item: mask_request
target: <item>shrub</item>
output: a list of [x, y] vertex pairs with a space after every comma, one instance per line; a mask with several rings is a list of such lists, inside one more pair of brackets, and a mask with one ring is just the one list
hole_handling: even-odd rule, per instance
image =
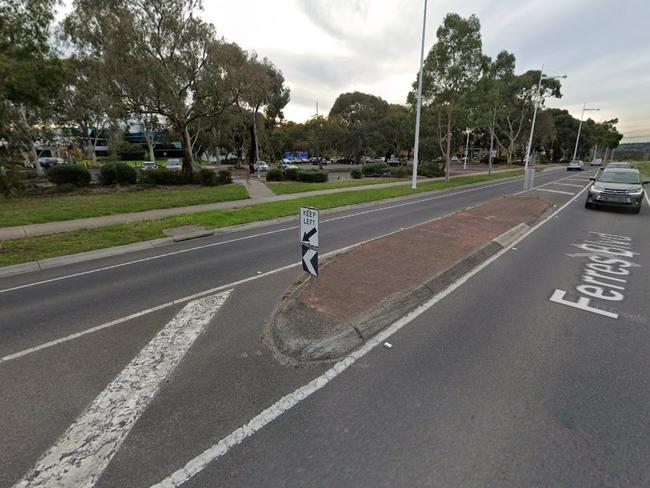
[[24, 190], [24, 186], [19, 170], [14, 166], [9, 166], [8, 170], [5, 166], [0, 166], [0, 193], [7, 197], [18, 195]]
[[298, 171], [298, 181], [309, 183], [328, 182], [328, 174], [326, 171], [316, 170], [312, 170], [310, 171]]
[[219, 185], [224, 185], [231, 184], [233, 180], [232, 181], [232, 176], [230, 172], [226, 170], [219, 170], [217, 174], [216, 180], [216, 184]]
[[138, 160], [142, 159], [146, 152], [143, 146], [139, 144], [133, 143], [126, 141], [119, 141], [111, 148], [118, 156], [121, 160], [125, 161], [129, 161]]
[[205, 168], [201, 168], [196, 174], [197, 181], [200, 185], [207, 186], [217, 186], [217, 174], [212, 170]]
[[105, 164], [100, 168], [99, 182], [103, 185], [128, 184], [135, 184], [138, 178], [137, 171], [126, 163], [111, 163]]
[[78, 187], [90, 185], [91, 177], [90, 172], [85, 168], [81, 166], [70, 164], [62, 164], [51, 167], [48, 171], [47, 174], [49, 181], [57, 185], [70, 184], [74, 185]]
[[367, 164], [362, 167], [362, 171], [364, 176], [383, 176], [388, 170], [388, 166], [384, 163], [370, 163], [372, 164]]
[[299, 170], [296, 168], [289, 168], [284, 171], [284, 178], [289, 181], [299, 181]]
[[440, 177], [444, 176], [444, 169], [440, 168], [437, 164], [426, 163], [418, 165], [418, 169], [417, 171], [418, 175], [430, 178], [436, 177]]
[[361, 168], [356, 167], [351, 170], [351, 177], [354, 179], [361, 179], [362, 177], [362, 172]]
[[405, 167], [404, 166], [401, 166], [397, 167], [391, 167], [390, 169], [390, 173], [392, 177], [398, 178], [402, 178], [408, 175]]
[[180, 171], [175, 171], [164, 168], [156, 168], [141, 173], [140, 182], [146, 184], [169, 186], [170, 185], [181, 185], [189, 183]]
[[282, 181], [285, 179], [285, 175], [283, 171], [281, 169], [277, 168], [272, 168], [274, 169], [269, 169], [266, 174], [266, 180], [269, 181]]

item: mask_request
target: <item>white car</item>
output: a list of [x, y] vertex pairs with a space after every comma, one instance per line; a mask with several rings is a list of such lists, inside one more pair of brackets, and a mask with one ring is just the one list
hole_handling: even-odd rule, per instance
[[165, 168], [169, 170], [176, 171], [180, 171], [182, 168], [182, 163], [180, 159], [168, 159], [165, 165]]
[[602, 166], [603, 162], [602, 159], [593, 159], [590, 164], [590, 166]]
[[279, 167], [283, 170], [294, 169], [298, 169], [298, 166], [294, 165], [295, 164], [282, 163]]
[[141, 170], [145, 171], [155, 169], [157, 168], [157, 164], [155, 162], [149, 161], [144, 161], [141, 166]]
[[254, 169], [255, 171], [264, 172], [269, 170], [269, 165], [264, 161], [256, 161], [258, 162], [254, 163]]
[[569, 163], [567, 167], [567, 171], [583, 171], [584, 169], [584, 164], [582, 161], [578, 160], [574, 160]]

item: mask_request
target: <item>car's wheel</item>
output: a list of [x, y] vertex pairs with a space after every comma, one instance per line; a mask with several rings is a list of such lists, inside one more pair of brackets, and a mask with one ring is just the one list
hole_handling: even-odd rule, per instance
[[586, 202], [585, 200], [585, 208], [590, 209], [594, 208], [593, 207], [593, 204], [591, 203], [587, 200]]
[[641, 209], [641, 208], [640, 204], [638, 207], [633, 207], [632, 209], [632, 213], [635, 214], [639, 214]]

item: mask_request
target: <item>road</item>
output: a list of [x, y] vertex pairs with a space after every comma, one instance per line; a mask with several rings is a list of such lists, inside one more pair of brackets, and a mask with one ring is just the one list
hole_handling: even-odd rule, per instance
[[[647, 244], [650, 239], [649, 208], [638, 215], [585, 210], [579, 197], [553, 219], [390, 337], [393, 348], [374, 348], [329, 383], [211, 462], [201, 455], [266, 408], [328, 371], [331, 363], [296, 369], [279, 364], [263, 343], [264, 324], [285, 290], [296, 279], [296, 230], [291, 223], [279, 222], [160, 249], [0, 280], [0, 389], [0, 432], [0, 486], [10, 486], [31, 469], [68, 429], [86, 415], [102, 416], [89, 407], [151, 340], [178, 322], [187, 303], [182, 298], [209, 289], [233, 291], [203, 329], [178, 348], [192, 347], [129, 428], [99, 475], [97, 486], [152, 486], [195, 458], [202, 469], [183, 486], [644, 486], [650, 481], [645, 462], [650, 450], [647, 433], [649, 375], [643, 370], [648, 358], [649, 286]], [[520, 179], [334, 212], [321, 219], [325, 253], [521, 189]], [[591, 300], [590, 305], [617, 318], [566, 304], [577, 299], [589, 261], [584, 246], [603, 237], [591, 232], [617, 234], [635, 253], [626, 282], [610, 281], [623, 296], [622, 301]], [[545, 196], [567, 199], [579, 192], [585, 178], [557, 172], [537, 177]], [[76, 338], [69, 336], [138, 312], [142, 315]], [[561, 304], [555, 290], [567, 291]]]

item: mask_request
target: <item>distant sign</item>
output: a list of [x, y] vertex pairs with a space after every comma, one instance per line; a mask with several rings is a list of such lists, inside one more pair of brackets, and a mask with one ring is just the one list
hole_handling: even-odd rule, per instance
[[297, 160], [302, 161], [300, 160], [305, 160], [309, 158], [309, 156], [307, 152], [285, 152], [283, 156], [283, 160], [291, 160], [289, 161]]
[[314, 208], [304, 207], [300, 207], [300, 233], [301, 243], [313, 247], [319, 247], [319, 237], [318, 233], [319, 225], [319, 210]]
[[319, 242], [319, 210], [314, 208], [306, 207], [300, 207], [300, 237], [302, 253], [302, 264], [303, 270], [313, 276], [318, 277], [319, 263], [318, 265], [319, 254], [318, 250]]

